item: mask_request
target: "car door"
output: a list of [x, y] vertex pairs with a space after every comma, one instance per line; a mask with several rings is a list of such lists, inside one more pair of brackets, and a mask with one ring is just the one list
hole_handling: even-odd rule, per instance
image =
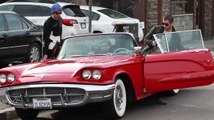
[[29, 28], [28, 28], [27, 24], [25, 24], [19, 16], [15, 14], [5, 14], [5, 18], [8, 26], [8, 34], [10, 34], [11, 35], [7, 38], [10, 39], [10, 49], [11, 51], [9, 55], [11, 56], [9, 57], [17, 58], [24, 57], [25, 54], [26, 56], [27, 50], [31, 42], [29, 35], [29, 33], [27, 32]]
[[159, 54], [155, 54], [147, 55], [145, 61], [144, 66], [144, 70], [145, 86], [148, 92], [155, 92], [167, 90], [170, 90], [178, 88], [183, 88], [197, 86], [208, 85], [213, 83], [214, 81], [213, 59], [211, 54], [209, 50], [207, 49], [199, 49], [197, 50], [186, 51], [180, 52], [169, 53]]
[[9, 35], [10, 34], [7, 34], [5, 21], [3, 12], [1, 15], [0, 13], [0, 58], [1, 60], [7, 58], [7, 57], [10, 53], [9, 47], [10, 43], [10, 39], [8, 39]]

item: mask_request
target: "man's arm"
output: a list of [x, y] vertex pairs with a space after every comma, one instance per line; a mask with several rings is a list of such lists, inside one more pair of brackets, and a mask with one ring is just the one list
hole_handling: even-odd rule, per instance
[[144, 41], [146, 44], [147, 45], [151, 47], [153, 47], [152, 41], [153, 43], [154, 40], [153, 34], [154, 34], [155, 27], [153, 27], [146, 35], [144, 39]]
[[162, 33], [163, 31], [163, 30], [162, 26], [155, 25], [154, 27], [153, 25], [153, 27], [146, 35], [144, 39], [144, 41], [146, 44], [147, 45], [150, 47], [155, 47], [157, 44], [153, 36], [153, 34]]
[[45, 22], [44, 26], [43, 35], [43, 39], [45, 43], [44, 50], [44, 54], [47, 55], [48, 54], [49, 46], [49, 45], [51, 41], [49, 37], [50, 37], [51, 31], [51, 27], [49, 23], [47, 22]]

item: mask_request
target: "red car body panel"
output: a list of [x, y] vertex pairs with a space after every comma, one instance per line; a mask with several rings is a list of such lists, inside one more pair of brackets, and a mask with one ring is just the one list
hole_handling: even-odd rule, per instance
[[[26, 109], [26, 108], [35, 109], [50, 109], [62, 107], [72, 107], [81, 106], [93, 102], [108, 102], [110, 106], [110, 111], [118, 112], [116, 117], [122, 117], [125, 112], [126, 107], [126, 103], [135, 99], [139, 100], [151, 95], [164, 91], [173, 91], [173, 89], [178, 89], [198, 86], [209, 85], [214, 82], [214, 63], [212, 54], [210, 50], [204, 48], [202, 39], [199, 36], [191, 36], [201, 32], [197, 30], [195, 34], [191, 33], [183, 43], [183, 44], [187, 45], [180, 50], [170, 51], [169, 46], [166, 50], [168, 44], [165, 45], [163, 40], [159, 39], [159, 46], [162, 53], [144, 55], [142, 48], [137, 45], [132, 37], [127, 33], [91, 35], [72, 37], [65, 41], [57, 58], [58, 59], [50, 59], [42, 62], [18, 65], [0, 69], [0, 90], [4, 93], [9, 104], [17, 108], [22, 108], [24, 114]], [[104, 53], [99, 53], [99, 45], [105, 40], [109, 40], [112, 44], [113, 51]], [[79, 48], [83, 46], [85, 47], [83, 49]], [[15, 80], [13, 79], [15, 75]]]
[[[213, 60], [209, 50], [202, 50], [197, 51], [179, 52], [171, 53], [146, 55], [145, 61], [143, 56], [103, 56], [86, 57], [82, 58], [76, 58], [69, 60], [62, 61], [58, 60], [53, 60], [45, 61], [40, 64], [36, 64], [23, 66], [17, 66], [13, 68], [17, 70], [14, 72], [19, 78], [17, 81], [11, 84], [5, 84], [5, 86], [10, 85], [8, 86], [14, 85], [12, 86], [23, 84], [31, 84], [39, 82], [58, 83], [83, 84], [95, 84], [100, 85], [114, 83], [115, 79], [118, 74], [127, 74], [129, 77], [133, 86], [135, 93], [137, 99], [141, 99], [147, 96], [161, 91], [170, 90], [178, 88], [182, 88], [212, 84], [214, 80]], [[103, 75], [100, 81], [86, 81], [81, 78], [81, 71], [86, 68], [95, 69], [99, 69], [103, 71]], [[144, 89], [146, 90], [146, 93], [143, 93]], [[6, 70], [9, 68], [5, 68]]]
[[[120, 74], [127, 74], [129, 77], [134, 87], [135, 92], [137, 99], [139, 99], [143, 97], [143, 93], [142, 89], [144, 85], [143, 78], [143, 68], [142, 70], [143, 65], [143, 61], [142, 56], [135, 56], [131, 55], [125, 56], [114, 56], [108, 55], [110, 56], [102, 56], [80, 57], [68, 60], [48, 60], [43, 62], [39, 64], [28, 64], [15, 66], [12, 68], [16, 70], [16, 72], [12, 72], [17, 75], [18, 79], [18, 80], [11, 84], [5, 84], [4, 87], [9, 86], [14, 86], [24, 84], [32, 84], [41, 82], [44, 83], [59, 83], [80, 84], [93, 84], [102, 85], [107, 84], [114, 83], [117, 75]], [[103, 74], [101, 80], [97, 81], [87, 81], [82, 79], [81, 74], [82, 70], [87, 68], [94, 69], [94, 68], [102, 70]], [[9, 69], [7, 68], [0, 70], [3, 71]]]
[[171, 54], [166, 53], [161, 55], [148, 55], [146, 58], [144, 65], [144, 71], [145, 83], [146, 87], [149, 92], [156, 92], [162, 90], [168, 90], [176, 88], [181, 88], [197, 86], [206, 85], [212, 84], [214, 80], [213, 59], [211, 54], [209, 50], [204, 49], [200, 50], [194, 51], [189, 51], [170, 53]]

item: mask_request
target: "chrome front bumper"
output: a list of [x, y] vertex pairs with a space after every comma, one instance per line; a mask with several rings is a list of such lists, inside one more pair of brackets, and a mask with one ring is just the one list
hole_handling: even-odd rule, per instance
[[7, 87], [3, 89], [0, 89], [1, 93], [5, 94], [7, 101], [10, 105], [15, 107], [18, 108], [33, 108], [33, 99], [36, 99], [47, 98], [51, 99], [52, 108], [61, 108], [66, 107], [81, 106], [87, 103], [107, 101], [107, 100], [111, 99], [115, 85], [114, 84], [104, 85], [88, 85], [72, 84], [68, 84], [40, 83], [42, 84], [22, 85], [10, 87]]

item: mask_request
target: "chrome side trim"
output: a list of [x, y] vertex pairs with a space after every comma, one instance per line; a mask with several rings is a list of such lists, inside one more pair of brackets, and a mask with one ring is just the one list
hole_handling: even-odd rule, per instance
[[4, 89], [5, 91], [17, 89], [32, 88], [42, 88], [47, 87], [45, 88], [51, 87], [66, 88], [77, 88], [84, 89], [84, 90], [89, 92], [92, 91], [103, 91], [107, 90], [112, 89], [115, 87], [115, 84], [103, 85], [91, 85], [75, 84], [59, 84], [51, 83], [53, 84], [47, 83], [39, 83], [41, 84], [37, 84], [23, 85], [16, 86], [6, 87]]

